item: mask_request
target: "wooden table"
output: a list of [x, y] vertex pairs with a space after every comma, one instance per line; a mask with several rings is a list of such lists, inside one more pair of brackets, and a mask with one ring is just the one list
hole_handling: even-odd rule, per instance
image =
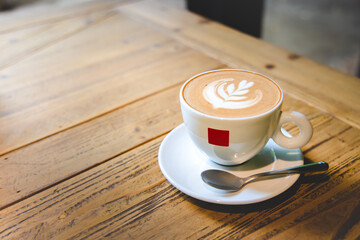
[[[169, 5], [164, 1], [76, 1], [64, 0], [51, 3], [30, 5], [0, 15], [0, 239], [236, 239], [357, 239], [360, 234], [360, 163], [359, 159], [360, 139], [360, 80], [288, 51], [276, 47], [204, 18]], [[301, 176], [294, 186], [281, 195], [261, 203], [241, 206], [223, 206], [199, 201], [184, 194], [171, 185], [163, 176], [158, 165], [158, 148], [165, 136], [182, 122], [178, 97], [179, 88], [191, 75], [217, 68], [240, 68], [254, 70], [273, 77], [285, 90], [284, 109], [302, 111], [311, 121], [314, 127], [314, 135], [310, 142], [302, 148], [306, 162], [327, 161], [331, 169], [325, 174]]]

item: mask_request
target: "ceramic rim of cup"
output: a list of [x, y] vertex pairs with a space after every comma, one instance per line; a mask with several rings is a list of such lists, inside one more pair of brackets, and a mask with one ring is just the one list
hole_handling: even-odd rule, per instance
[[[257, 118], [266, 116], [266, 115], [270, 114], [279, 108], [282, 104], [284, 95], [282, 90], [278, 83], [271, 78], [259, 73], [252, 71], [241, 69], [215, 69], [217, 70], [212, 70], [203, 72], [191, 77], [191, 78], [186, 81], [182, 86], [180, 92], [180, 99], [181, 103], [189, 109], [194, 112], [198, 114], [208, 118], [226, 120], [230, 121], [241, 120], [245, 120]], [[202, 75], [213, 72], [224, 71], [230, 71], [228, 70], [232, 70], [245, 72], [257, 74], [262, 76], [268, 79], [274, 83], [279, 89], [281, 94], [280, 99], [277, 105], [271, 109], [263, 113], [252, 116], [246, 117], [239, 117], [235, 118], [225, 117], [221, 117], [207, 114], [195, 109], [188, 104], [184, 97], [184, 89], [190, 81], [199, 76]]]

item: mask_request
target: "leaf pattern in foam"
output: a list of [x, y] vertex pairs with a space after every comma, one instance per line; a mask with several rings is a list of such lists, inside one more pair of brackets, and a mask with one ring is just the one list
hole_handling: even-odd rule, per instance
[[249, 96], [244, 96], [254, 84], [253, 82], [247, 82], [247, 80], [242, 80], [238, 85], [237, 89], [235, 89], [234, 79], [232, 78], [230, 79], [222, 79], [214, 82], [208, 85], [204, 90], [203, 94], [206, 100], [213, 104], [215, 108], [221, 107], [224, 108], [245, 108], [253, 105], [260, 101], [262, 97], [262, 92], [259, 90], [255, 90], [256, 96], [254, 99], [249, 100], [245, 100]]

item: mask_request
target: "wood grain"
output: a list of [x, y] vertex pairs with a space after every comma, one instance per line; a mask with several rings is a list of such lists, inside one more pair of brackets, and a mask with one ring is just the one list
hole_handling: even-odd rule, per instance
[[[351, 128], [340, 133], [333, 127], [331, 133], [332, 139], [311, 150], [313, 155], [329, 157], [330, 171], [325, 175], [311, 175], [302, 177], [295, 186], [280, 196], [262, 203], [244, 206], [224, 206], [206, 203], [188, 197], [170, 185], [164, 178], [157, 165], [157, 152], [162, 136], [139, 146], [106, 162], [9, 207], [0, 211], [0, 238], [18, 239], [24, 236], [36, 238], [75, 239], [89, 238], [94, 239], [104, 238], [117, 239], [121, 238], [150, 239], [168, 238], [179, 239], [187, 238], [194, 239], [204, 238], [211, 239], [217, 238], [230, 239], [245, 237], [252, 239], [281, 238], [294, 232], [305, 237], [315, 237], [319, 239], [329, 239], [339, 233], [344, 237], [358, 230], [357, 219], [351, 219], [351, 212], [358, 210], [360, 193], [360, 182], [357, 176], [360, 168], [359, 156], [355, 156], [359, 151], [360, 137], [359, 130]], [[334, 125], [343, 125], [337, 119], [331, 119]], [[168, 90], [169, 95], [175, 90]], [[329, 152], [329, 148], [336, 148]]]
[[23, 4], [21, 4], [11, 11], [2, 11], [0, 15], [0, 34], [7, 33], [40, 25], [52, 23], [69, 19], [83, 15], [91, 14], [98, 11], [101, 11], [110, 9], [116, 5], [129, 3], [135, 1], [119, 0], [104, 0], [100, 1], [94, 0], [83, 0], [79, 1], [65, 0], [59, 1], [45, 1], [33, 2], [26, 5], [26, 1], [17, 1]]
[[180, 9], [166, 5], [162, 1], [150, 0], [117, 7], [119, 11], [170, 36], [179, 41], [234, 68], [250, 69], [271, 76], [292, 96], [333, 115], [351, 125], [360, 128], [360, 105], [355, 103], [360, 102], [360, 79], [330, 68], [314, 61], [277, 47], [260, 40], [241, 33], [237, 31], [189, 12], [185, 12]]
[[114, 12], [108, 11], [101, 11], [82, 15], [78, 17], [74, 17], [70, 19], [66, 19], [62, 21], [52, 22], [46, 24], [38, 25], [13, 32], [10, 32], [6, 34], [0, 34], [0, 46], [1, 50], [0, 61], [0, 70], [46, 48], [75, 34], [115, 14]]
[[[46, 187], [69, 177], [90, 167], [108, 160], [126, 151], [166, 132], [179, 125], [182, 121], [177, 98], [180, 85], [155, 96], [138, 101], [130, 105], [58, 134], [39, 142], [2, 156], [1, 160], [0, 175], [7, 181], [0, 184], [0, 199], [2, 207], [10, 203], [42, 189]], [[16, 175], [12, 174], [16, 171]], [[19, 175], [23, 177], [18, 178]]]
[[[0, 154], [10, 151], [105, 113], [137, 99], [178, 83], [199, 72], [214, 68], [223, 64], [192, 50], [153, 30], [117, 14], [73, 36], [45, 49], [22, 61], [1, 71], [0, 92], [0, 125], [7, 127], [0, 129]], [[113, 33], [111, 38], [105, 37], [109, 32]], [[83, 42], [89, 43], [84, 46]]]
[[[154, 74], [140, 75], [133, 83], [138, 83], [147, 78], [157, 79], [150, 82], [155, 87], [158, 81], [160, 91], [167, 86], [177, 85], [175, 89], [160, 95], [140, 100], [130, 105], [80, 125], [18, 150], [4, 155], [0, 159], [0, 175], [6, 180], [0, 184], [0, 206], [4, 206], [77, 173], [89, 167], [102, 162], [147, 140], [162, 134], [181, 123], [179, 104], [177, 100], [179, 88], [179, 84], [187, 78], [179, 73], [176, 78], [171, 75], [178, 70], [170, 67], [166, 71], [162, 71], [162, 78], [156, 70]], [[185, 74], [192, 71], [205, 70], [194, 64]], [[182, 65], [177, 61], [173, 63], [178, 67]], [[184, 58], [187, 63], [191, 62], [188, 58]], [[192, 59], [198, 60], [193, 54]], [[143, 87], [152, 88], [147, 85]], [[18, 175], [23, 176], [18, 179]]]

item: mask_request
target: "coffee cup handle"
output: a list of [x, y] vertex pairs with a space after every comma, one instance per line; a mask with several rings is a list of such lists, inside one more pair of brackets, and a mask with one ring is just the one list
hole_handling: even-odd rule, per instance
[[[311, 138], [313, 133], [313, 129], [311, 124], [309, 120], [302, 114], [298, 112], [292, 111], [286, 111], [281, 113], [280, 119], [276, 130], [272, 138], [279, 145], [285, 148], [292, 149], [299, 148], [305, 145]], [[281, 130], [282, 125], [289, 123], [297, 125], [300, 130], [300, 134], [294, 137], [289, 137], [285, 135]]]

